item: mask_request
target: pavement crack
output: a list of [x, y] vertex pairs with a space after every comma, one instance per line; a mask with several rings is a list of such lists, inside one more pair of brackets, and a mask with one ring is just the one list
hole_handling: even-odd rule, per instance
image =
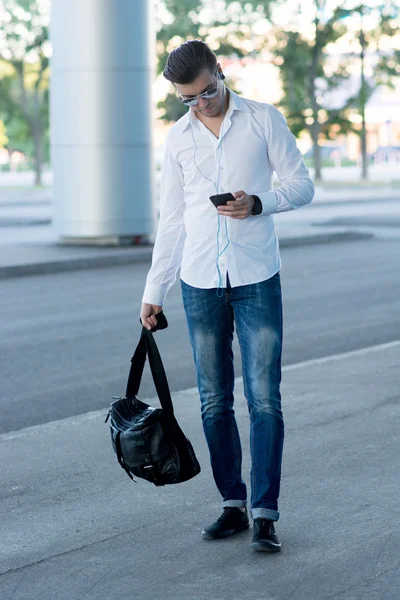
[[327, 596], [325, 600], [332, 600], [339, 597], [356, 588], [360, 586], [360, 583], [367, 583], [379, 578], [393, 570], [397, 569], [400, 565], [400, 560], [399, 562], [385, 570], [370, 576], [367, 580], [363, 581], [359, 581], [345, 589], [340, 591], [331, 596]]
[[336, 416], [326, 420], [311, 424], [308, 424], [307, 427], [316, 428], [332, 424], [333, 423], [342, 422], [351, 418], [359, 416], [365, 413], [370, 413], [377, 410], [390, 405], [397, 405], [400, 399], [400, 395], [395, 395], [384, 399], [372, 407], [365, 407], [359, 410], [343, 415]]
[[128, 534], [134, 533], [135, 530], [129, 530], [107, 537], [101, 540], [99, 540], [58, 553], [48, 556], [36, 561], [33, 561], [25, 565], [23, 565], [14, 569], [11, 568], [6, 570], [7, 571], [0, 572], [0, 577], [13, 573], [17, 573], [29, 568], [33, 566], [36, 566], [56, 558], [67, 556], [75, 552], [100, 545], [110, 540], [119, 539], [117, 538], [122, 537]]
[[[374, 580], [391, 571], [397, 569], [400, 565], [400, 559], [396, 564], [389, 567], [385, 570], [374, 574], [366, 579], [358, 581], [346, 588], [329, 596], [324, 596], [324, 600], [332, 600], [359, 586], [364, 583]], [[295, 583], [295, 585], [285, 600], [295, 599], [294, 594], [308, 581], [313, 577], [316, 569], [322, 566], [327, 562], [328, 558], [324, 558], [323, 560], [319, 561], [312, 567], [308, 568], [306, 573], [300, 580]], [[397, 530], [392, 530], [387, 535], [379, 554], [380, 558], [389, 540]], [[333, 554], [333, 558], [342, 555], [342, 553]], [[361, 543], [356, 547], [362, 547], [363, 543]]]

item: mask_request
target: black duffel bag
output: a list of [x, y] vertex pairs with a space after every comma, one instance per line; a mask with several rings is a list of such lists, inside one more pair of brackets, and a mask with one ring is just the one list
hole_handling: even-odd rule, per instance
[[[140, 340], [132, 359], [125, 398], [120, 396], [111, 406], [105, 422], [109, 420], [112, 445], [119, 463], [131, 479], [135, 481], [133, 476], [140, 477], [158, 486], [183, 482], [192, 478], [200, 472], [200, 466], [192, 446], [181, 429], [174, 415], [173, 405], [165, 372], [159, 352], [152, 333], [143, 327]], [[151, 371], [160, 403], [162, 408], [154, 408], [141, 401], [137, 397], [145, 363], [148, 356]]]

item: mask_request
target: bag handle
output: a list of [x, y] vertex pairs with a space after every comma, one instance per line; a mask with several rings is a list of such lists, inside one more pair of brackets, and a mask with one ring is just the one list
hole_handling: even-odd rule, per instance
[[[131, 358], [132, 365], [129, 374], [126, 395], [128, 397], [135, 397], [139, 390], [140, 385], [147, 354], [146, 342], [145, 341], [144, 336], [147, 330], [143, 326], [141, 337], [138, 345], [133, 356]], [[164, 329], [168, 327], [168, 322], [162, 310], [161, 312], [155, 315], [157, 325], [150, 330], [154, 332], [160, 329]]]
[[167, 417], [174, 417], [174, 410], [169, 387], [165, 371], [160, 354], [152, 333], [143, 326], [141, 336], [138, 345], [132, 358], [126, 393], [126, 397], [135, 397], [138, 393], [145, 363], [147, 356], [148, 358], [153, 379], [160, 403]]
[[127, 386], [126, 391], [126, 397], [133, 397], [137, 396], [139, 389], [146, 360], [147, 354], [146, 345], [144, 337], [144, 333], [142, 330], [142, 334], [136, 349], [131, 359], [131, 366], [128, 378]]
[[174, 413], [173, 405], [168, 382], [162, 360], [152, 332], [144, 328], [144, 335], [150, 367], [154, 382], [161, 405], [167, 416], [173, 417]]

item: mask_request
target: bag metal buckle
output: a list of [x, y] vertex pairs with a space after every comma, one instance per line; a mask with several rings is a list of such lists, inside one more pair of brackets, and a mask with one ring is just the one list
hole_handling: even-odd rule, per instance
[[143, 467], [143, 470], [147, 472], [150, 476], [153, 482], [153, 483], [157, 484], [158, 482], [158, 475], [154, 465], [147, 465]]

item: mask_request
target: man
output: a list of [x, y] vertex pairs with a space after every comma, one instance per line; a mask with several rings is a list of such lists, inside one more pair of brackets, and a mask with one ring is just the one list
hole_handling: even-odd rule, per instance
[[[166, 295], [180, 266], [183, 300], [194, 357], [201, 403], [201, 415], [215, 482], [223, 500], [223, 514], [201, 533], [206, 540], [230, 536], [249, 527], [246, 486], [241, 475], [241, 447], [233, 406], [234, 379], [232, 341], [235, 324], [241, 350], [244, 389], [250, 415], [251, 483], [251, 514], [253, 521], [252, 548], [257, 551], [279, 551], [281, 546], [273, 524], [279, 519], [278, 505], [284, 432], [280, 392], [282, 336], [282, 308], [280, 278], [281, 262], [272, 214], [298, 208], [312, 201], [315, 189], [284, 118], [273, 106], [241, 98], [224, 86], [221, 65], [205, 43], [195, 40], [184, 43], [170, 54], [164, 72], [165, 78], [173, 83], [181, 101], [191, 108], [170, 130], [167, 138], [161, 185], [160, 221], [141, 309], [141, 321], [149, 330], [156, 326], [156, 316], [162, 309]], [[216, 209], [209, 196], [231, 191], [234, 199]], [[273, 170], [277, 173], [282, 185], [274, 191], [272, 187]]]

